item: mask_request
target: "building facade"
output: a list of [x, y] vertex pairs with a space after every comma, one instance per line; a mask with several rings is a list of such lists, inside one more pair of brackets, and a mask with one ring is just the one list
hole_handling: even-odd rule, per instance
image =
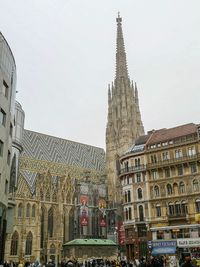
[[22, 144], [23, 150], [20, 161], [18, 185], [15, 197], [16, 201], [16, 206], [14, 210], [14, 226], [11, 233], [7, 235], [5, 255], [5, 259], [17, 262], [21, 260], [32, 262], [38, 260], [42, 262], [47, 262], [51, 257], [56, 263], [60, 262], [63, 256], [63, 244], [75, 238], [82, 238], [91, 237], [106, 238], [106, 219], [104, 215], [107, 202], [107, 189], [105, 185], [105, 154], [103, 149], [83, 144], [26, 130], [24, 130], [23, 140]]
[[120, 194], [120, 184], [118, 181], [117, 174], [119, 167], [119, 156], [131, 146], [140, 135], [144, 134], [144, 130], [140, 115], [138, 93], [137, 86], [130, 79], [128, 73], [127, 63], [122, 28], [122, 19], [119, 14], [117, 18], [117, 29], [116, 68], [115, 79], [111, 86], [109, 84], [108, 93], [108, 112], [106, 132], [106, 169], [108, 184], [108, 194], [110, 202], [118, 202]]
[[13, 208], [15, 205], [15, 193], [17, 182], [17, 173], [19, 157], [22, 148], [20, 142], [21, 142], [20, 138], [16, 138], [19, 134], [19, 124], [23, 124], [23, 118], [19, 118], [16, 114], [23, 114], [23, 111], [19, 103], [15, 103], [16, 85], [16, 66], [14, 58], [11, 50], [4, 36], [0, 32], [0, 262], [4, 261], [4, 252], [6, 235], [10, 230], [12, 226], [12, 218]]
[[169, 129], [153, 130], [146, 135], [138, 139], [135, 143], [120, 159], [121, 168], [119, 178], [123, 187], [124, 205], [124, 223], [126, 234], [126, 238], [127, 254], [128, 258], [139, 257], [146, 255], [151, 252], [153, 254], [172, 254], [176, 253], [180, 254], [189, 249], [191, 253], [195, 254], [200, 241], [199, 209], [200, 195], [200, 167], [199, 163], [200, 139], [200, 129], [198, 125], [191, 123]]

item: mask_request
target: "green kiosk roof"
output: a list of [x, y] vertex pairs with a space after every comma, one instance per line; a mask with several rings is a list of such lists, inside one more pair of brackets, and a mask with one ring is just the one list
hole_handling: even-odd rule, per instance
[[63, 246], [82, 246], [80, 245], [88, 246], [86, 245], [91, 246], [116, 246], [116, 243], [111, 240], [107, 239], [75, 239], [73, 240], [72, 240], [64, 244]]

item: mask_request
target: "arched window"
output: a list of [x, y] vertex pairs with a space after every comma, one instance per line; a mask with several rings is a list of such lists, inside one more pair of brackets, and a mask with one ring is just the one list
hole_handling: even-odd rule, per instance
[[139, 187], [137, 191], [138, 193], [138, 199], [142, 199], [143, 195], [142, 197], [142, 189], [140, 188]]
[[50, 195], [49, 190], [47, 190], [45, 198], [46, 201], [50, 201]]
[[23, 217], [23, 208], [22, 203], [19, 203], [18, 208], [18, 217], [21, 218]]
[[194, 192], [198, 192], [199, 190], [199, 184], [197, 180], [195, 178], [193, 181], [193, 190]]
[[182, 201], [181, 204], [181, 208], [182, 214], [187, 214], [188, 212], [187, 208], [187, 204], [186, 201]]
[[160, 204], [157, 204], [156, 207], [156, 216], [159, 217], [161, 216], [161, 209]]
[[140, 221], [144, 221], [144, 214], [143, 207], [141, 204], [139, 207], [139, 219]]
[[181, 181], [179, 184], [179, 192], [181, 193], [185, 193], [185, 186], [184, 182]]
[[175, 213], [177, 214], [181, 214], [181, 206], [179, 202], [175, 202]]
[[158, 197], [160, 193], [159, 192], [159, 187], [157, 186], [155, 186], [154, 189], [155, 196]]
[[32, 207], [32, 217], [35, 217], [35, 203]]
[[51, 244], [50, 248], [50, 252], [48, 253], [52, 254], [56, 254], [56, 249], [54, 244]]
[[167, 184], [167, 194], [170, 195], [174, 192], [173, 191], [171, 184]]
[[199, 213], [200, 213], [200, 199], [198, 199], [195, 201], [196, 207], [196, 212]]
[[30, 207], [31, 209], [29, 202], [26, 207], [26, 217], [30, 217]]
[[170, 202], [168, 206], [169, 208], [169, 215], [173, 215], [175, 213], [174, 208], [174, 207], [173, 203]]
[[33, 236], [31, 232], [30, 232], [27, 234], [26, 241], [25, 255], [31, 255], [32, 253], [32, 246]]
[[17, 232], [18, 231], [15, 231], [12, 236], [11, 242], [11, 246], [10, 255], [18, 255], [18, 249], [19, 235]]
[[48, 231], [49, 237], [53, 237], [53, 210], [51, 207], [48, 212]]

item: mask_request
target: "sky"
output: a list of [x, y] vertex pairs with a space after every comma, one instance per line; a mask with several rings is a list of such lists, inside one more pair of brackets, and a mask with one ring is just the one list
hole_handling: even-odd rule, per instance
[[108, 84], [114, 80], [115, 72], [116, 30], [116, 18], [119, 11], [122, 18], [122, 25], [130, 79], [137, 83], [139, 93], [140, 109], [143, 123], [146, 132], [153, 129], [168, 128], [191, 122], [200, 123], [200, 105], [200, 0], [194, 0], [99, 0], [0, 0], [0, 30], [7, 40], [14, 55], [17, 67], [17, 99], [21, 104], [25, 112], [25, 128], [34, 131], [100, 147], [105, 148], [105, 133], [107, 118], [107, 98]]

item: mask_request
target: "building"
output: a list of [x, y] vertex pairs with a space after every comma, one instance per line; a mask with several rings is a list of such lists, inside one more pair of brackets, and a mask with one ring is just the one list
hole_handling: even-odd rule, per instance
[[12, 226], [12, 218], [13, 208], [15, 205], [15, 193], [17, 182], [17, 174], [19, 155], [22, 148], [20, 142], [20, 125], [23, 124], [23, 116], [21, 117], [17, 116], [21, 114], [23, 115], [23, 111], [19, 103], [15, 103], [16, 85], [16, 66], [13, 54], [4, 36], [0, 32], [0, 264], [4, 258], [4, 252], [6, 235], [10, 230]]
[[146, 135], [139, 138], [135, 143], [120, 159], [121, 168], [119, 174], [120, 181], [123, 187], [124, 207], [124, 223], [126, 234], [126, 242], [128, 259], [134, 256], [140, 257], [149, 252], [153, 254], [172, 254], [176, 253], [181, 254], [183, 251], [190, 250], [194, 255], [198, 253], [198, 249], [200, 240], [200, 226], [199, 221], [200, 203], [200, 163], [199, 159], [200, 143], [200, 129], [199, 125], [191, 123], [168, 129], [153, 130]]
[[138, 94], [137, 85], [132, 83], [134, 82], [129, 79], [124, 42], [122, 28], [122, 19], [119, 14], [117, 18], [117, 32], [116, 65], [116, 70], [115, 77], [114, 81], [111, 86], [109, 84], [108, 93], [108, 112], [106, 132], [106, 170], [108, 182], [108, 195], [111, 202], [115, 202], [119, 201], [120, 191], [120, 185], [118, 181], [117, 170], [119, 167], [119, 158], [134, 142], [140, 135], [144, 134], [144, 130], [140, 115]]
[[[106, 238], [105, 220], [102, 214], [105, 209], [101, 204], [107, 203], [107, 191], [104, 183], [105, 177], [105, 153], [103, 149], [47, 135], [27, 130], [24, 130], [23, 140], [22, 144], [23, 150], [20, 160], [20, 164], [18, 180], [18, 187], [16, 193], [16, 205], [14, 215], [14, 226], [11, 233], [7, 235], [5, 255], [5, 259], [16, 262], [20, 260], [31, 261], [39, 260], [46, 263], [50, 258], [56, 262], [60, 262], [63, 256], [63, 244], [76, 238], [86, 238], [90, 237], [102, 238]], [[92, 214], [99, 214], [99, 218]]]

